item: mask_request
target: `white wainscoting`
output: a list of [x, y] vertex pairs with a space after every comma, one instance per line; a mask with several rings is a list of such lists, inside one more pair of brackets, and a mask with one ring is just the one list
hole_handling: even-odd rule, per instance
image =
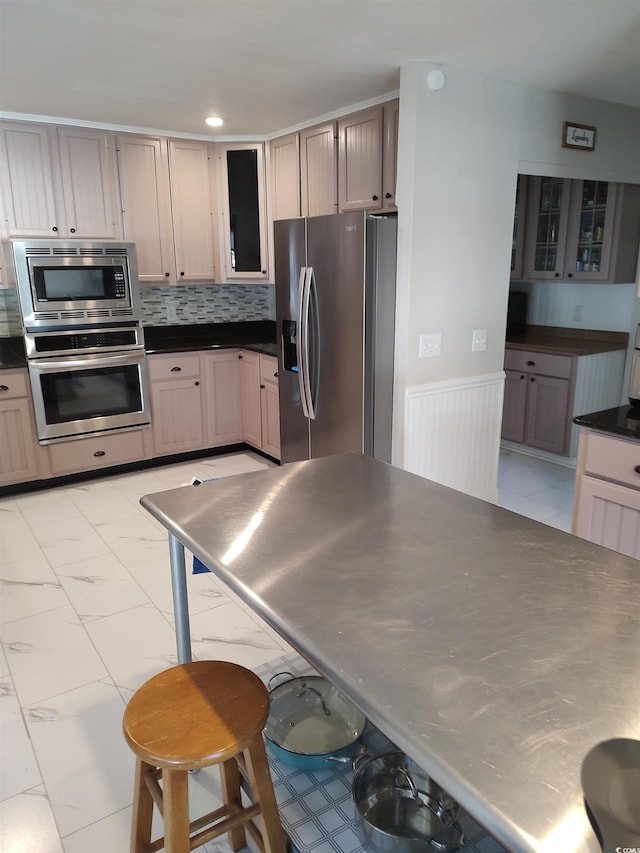
[[405, 447], [403, 467], [407, 470], [471, 495], [493, 502], [498, 501], [497, 478], [505, 375], [501, 372], [407, 388], [405, 404]]
[[[576, 384], [573, 407], [573, 417], [619, 406], [621, 396], [626, 354], [624, 350], [587, 355], [579, 358], [576, 379]], [[572, 427], [570, 457], [576, 457], [578, 448], [579, 428], [575, 423]]]

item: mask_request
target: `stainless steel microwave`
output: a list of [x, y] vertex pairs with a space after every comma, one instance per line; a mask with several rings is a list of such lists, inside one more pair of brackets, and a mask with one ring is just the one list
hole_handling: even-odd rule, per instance
[[4, 251], [9, 279], [14, 278], [18, 290], [23, 324], [27, 331], [45, 328], [117, 323], [141, 320], [135, 244], [127, 242], [70, 240], [66, 241], [12, 240]]

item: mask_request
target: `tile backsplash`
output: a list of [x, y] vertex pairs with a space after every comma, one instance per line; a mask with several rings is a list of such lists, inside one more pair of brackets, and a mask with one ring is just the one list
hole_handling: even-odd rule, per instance
[[261, 284], [241, 285], [227, 285], [176, 286], [166, 287], [145, 286], [141, 288], [143, 325], [188, 325], [196, 323], [206, 323], [269, 320], [275, 320], [274, 286]]
[[[141, 291], [143, 325], [188, 325], [196, 323], [235, 322], [275, 319], [274, 285], [233, 285], [178, 286], [166, 287], [142, 286]], [[17, 292], [13, 290], [0, 290], [0, 337], [18, 336], [22, 334]]]
[[17, 291], [10, 289], [0, 289], [0, 337], [7, 337], [18, 336], [22, 334], [20, 315]]

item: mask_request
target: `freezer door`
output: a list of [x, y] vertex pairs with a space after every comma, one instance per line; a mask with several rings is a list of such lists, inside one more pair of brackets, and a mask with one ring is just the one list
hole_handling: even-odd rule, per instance
[[311, 457], [316, 458], [343, 452], [363, 452], [364, 320], [365, 245], [365, 215], [361, 212], [346, 213], [307, 219], [307, 265], [312, 268], [315, 281], [315, 302], [312, 298], [309, 338], [312, 384], [315, 390], [315, 419], [311, 421]]
[[276, 317], [279, 348], [279, 392], [281, 459], [282, 463], [304, 460], [309, 458], [309, 422], [302, 411], [296, 353], [298, 310], [298, 288], [301, 269], [306, 266], [306, 236], [305, 219], [290, 219], [274, 221], [274, 240]]

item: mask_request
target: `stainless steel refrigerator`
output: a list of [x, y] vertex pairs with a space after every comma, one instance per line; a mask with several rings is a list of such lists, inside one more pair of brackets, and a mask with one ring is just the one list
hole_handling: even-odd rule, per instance
[[397, 219], [367, 215], [363, 211], [343, 214], [275, 221], [274, 231], [277, 329], [279, 345], [279, 380], [281, 459], [283, 463], [351, 451], [362, 452], [385, 461], [391, 460], [396, 271]]

